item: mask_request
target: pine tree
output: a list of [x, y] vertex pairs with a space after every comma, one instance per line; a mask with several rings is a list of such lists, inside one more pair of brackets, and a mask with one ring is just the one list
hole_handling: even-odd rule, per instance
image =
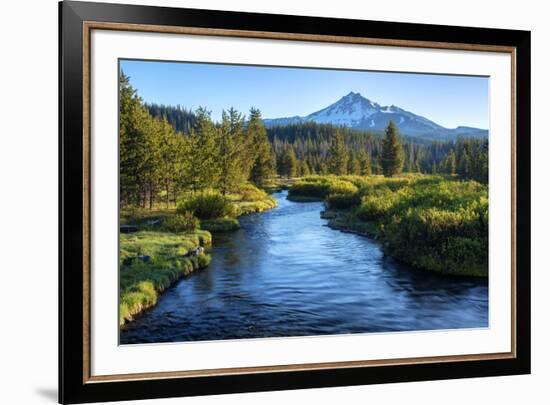
[[403, 167], [404, 156], [402, 144], [399, 139], [397, 128], [394, 123], [390, 120], [385, 132], [385, 138], [382, 147], [382, 153], [380, 161], [384, 175], [384, 176], [389, 177], [400, 173]]
[[479, 159], [479, 165], [480, 171], [478, 181], [483, 182], [481, 183], [488, 184], [489, 166], [488, 143], [486, 139], [481, 146], [480, 150]]
[[357, 154], [357, 159], [359, 163], [360, 169], [360, 174], [364, 176], [366, 176], [370, 175], [372, 171], [371, 167], [371, 163], [369, 155], [364, 149], [361, 149]]
[[338, 175], [345, 175], [347, 171], [348, 154], [345, 145], [343, 136], [340, 130], [337, 130], [333, 136], [331, 142], [330, 148], [330, 152], [329, 169], [330, 173]]
[[419, 156], [417, 155], [415, 159], [414, 168], [414, 172], [419, 173], [421, 173], [422, 169], [421, 168], [421, 162]]
[[222, 122], [218, 130], [218, 141], [219, 155], [216, 162], [219, 167], [219, 175], [217, 185], [224, 196], [230, 192], [236, 190], [238, 186], [246, 180], [246, 175], [242, 172], [241, 157], [243, 152], [241, 147], [242, 127], [239, 123], [239, 116], [231, 115], [231, 112], [222, 111]]
[[281, 173], [288, 178], [295, 177], [297, 172], [297, 160], [294, 151], [291, 147], [288, 147], [284, 154], [282, 158], [281, 166]]
[[349, 153], [348, 165], [347, 170], [348, 174], [353, 175], [361, 175], [361, 166], [359, 161], [354, 153]]
[[121, 202], [127, 204], [134, 204], [138, 206], [142, 206], [142, 194], [140, 188], [142, 183], [141, 176], [141, 167], [143, 159], [144, 150], [143, 146], [144, 140], [144, 132], [139, 128], [140, 114], [140, 107], [141, 101], [133, 88], [130, 84], [128, 75], [127, 77], [122, 71], [119, 76], [119, 138], [120, 194]]
[[309, 176], [311, 173], [309, 166], [306, 160], [302, 160], [300, 166], [300, 172], [301, 176]]
[[414, 147], [414, 144], [411, 140], [408, 145], [406, 158], [405, 171], [408, 172], [415, 172], [416, 170]]
[[120, 187], [121, 201], [134, 204], [142, 207], [153, 206], [160, 173], [160, 152], [158, 126], [149, 113], [143, 106], [142, 102], [129, 82], [129, 78], [121, 72], [119, 79], [120, 105], [119, 151], [120, 157]]
[[447, 174], [451, 174], [451, 175], [456, 173], [456, 159], [455, 154], [453, 150], [451, 150], [445, 157], [442, 163], [443, 167], [443, 172]]
[[[275, 172], [274, 156], [272, 150], [262, 118], [260, 110], [251, 107], [247, 130], [250, 138], [253, 139], [255, 154], [250, 174], [250, 180], [257, 185], [262, 187], [268, 185], [274, 176]], [[249, 151], [244, 152], [248, 153]]]
[[218, 133], [211, 119], [210, 112], [201, 106], [196, 112], [196, 123], [188, 139], [188, 147], [189, 146], [183, 178], [183, 186], [194, 191], [210, 187], [216, 184], [219, 178], [220, 169], [219, 160]]
[[472, 164], [471, 163], [470, 151], [467, 143], [462, 145], [461, 152], [459, 156], [457, 167], [457, 174], [462, 178], [466, 178], [470, 177]]
[[180, 152], [178, 137], [175, 133], [174, 129], [165, 116], [161, 119], [157, 120], [159, 128], [159, 139], [160, 153], [162, 162], [161, 167], [161, 180], [166, 207], [169, 207], [170, 203], [170, 196], [172, 195], [175, 201], [176, 190], [177, 172], [178, 160]]

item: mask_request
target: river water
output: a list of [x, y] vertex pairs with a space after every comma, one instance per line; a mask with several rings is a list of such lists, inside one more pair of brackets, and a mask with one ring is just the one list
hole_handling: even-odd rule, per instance
[[411, 268], [384, 256], [378, 244], [369, 238], [330, 229], [320, 217], [323, 203], [294, 203], [286, 199], [286, 192], [275, 193], [279, 206], [273, 210], [240, 218], [242, 228], [236, 232], [214, 236], [211, 262], [209, 268], [191, 274], [161, 296], [156, 306], [128, 325], [120, 334], [120, 344], [211, 340], [336, 334], [488, 327], [488, 288], [486, 280], [445, 276]]

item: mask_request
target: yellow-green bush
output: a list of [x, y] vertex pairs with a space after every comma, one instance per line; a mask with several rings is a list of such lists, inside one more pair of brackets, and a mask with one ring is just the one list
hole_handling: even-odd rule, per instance
[[264, 191], [258, 188], [251, 184], [245, 184], [240, 187], [239, 192], [238, 192], [242, 201], [251, 202], [263, 200], [268, 198], [268, 194]]
[[219, 191], [211, 189], [207, 189], [192, 194], [178, 204], [177, 213], [192, 212], [199, 220], [207, 219], [229, 217], [235, 217], [237, 214], [236, 207], [227, 196], [222, 195]]
[[353, 194], [358, 191], [358, 187], [350, 181], [340, 179], [336, 176], [309, 176], [294, 184], [290, 187], [288, 195], [289, 199], [301, 200], [312, 199], [317, 199], [322, 200], [330, 195], [345, 194]]
[[188, 211], [181, 212], [182, 213], [165, 217], [162, 222], [162, 229], [170, 232], [177, 233], [182, 232], [193, 231], [200, 228], [200, 220], [194, 216], [192, 212]]
[[206, 220], [202, 221], [201, 225], [202, 229], [206, 230], [210, 232], [225, 232], [232, 231], [236, 230], [240, 228], [240, 224], [237, 218], [217, 218], [216, 219]]
[[439, 178], [437, 182], [429, 181], [414, 182], [390, 192], [379, 190], [364, 196], [356, 215], [363, 220], [375, 221], [387, 252], [398, 259], [418, 267], [449, 274], [488, 276], [488, 202], [487, 187], [472, 181], [464, 182]]
[[348, 192], [344, 193], [335, 193], [331, 194], [327, 197], [325, 201], [328, 208], [333, 209], [349, 209], [359, 204], [360, 200], [360, 195], [356, 192]]

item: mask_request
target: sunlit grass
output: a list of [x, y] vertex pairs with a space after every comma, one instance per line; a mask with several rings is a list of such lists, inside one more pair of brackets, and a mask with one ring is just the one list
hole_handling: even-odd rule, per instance
[[207, 267], [211, 259], [209, 254], [203, 253], [197, 256], [188, 256], [190, 251], [200, 246], [207, 247], [211, 245], [211, 234], [203, 229], [191, 232], [177, 234], [168, 232], [146, 231], [120, 235], [120, 316], [119, 321], [122, 326], [143, 310], [155, 305], [160, 294], [177, 280], [200, 268]]

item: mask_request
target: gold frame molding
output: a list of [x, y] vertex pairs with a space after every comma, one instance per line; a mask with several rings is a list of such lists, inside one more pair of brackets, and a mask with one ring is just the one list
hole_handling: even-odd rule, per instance
[[[186, 27], [83, 21], [83, 189], [83, 356], [83, 380], [84, 384], [106, 382], [153, 379], [185, 378], [219, 375], [254, 374], [263, 373], [380, 366], [486, 360], [512, 359], [516, 357], [517, 342], [516, 337], [517, 326], [516, 319], [516, 138], [516, 47], [507, 46], [404, 40], [307, 34]], [[300, 364], [287, 364], [272, 366], [262, 366], [231, 368], [107, 375], [91, 375], [90, 308], [90, 261], [91, 255], [90, 216], [91, 112], [90, 86], [91, 74], [91, 33], [94, 29], [105, 30], [213, 36], [335, 43], [421, 48], [507, 53], [511, 56], [511, 220], [511, 234], [511, 352], [425, 357]]]

